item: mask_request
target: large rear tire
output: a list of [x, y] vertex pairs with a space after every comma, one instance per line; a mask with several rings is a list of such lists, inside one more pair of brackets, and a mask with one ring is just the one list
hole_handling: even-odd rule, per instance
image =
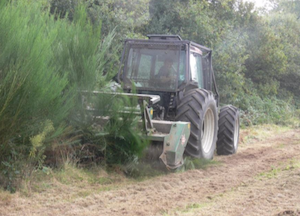
[[218, 127], [218, 119], [216, 102], [212, 92], [202, 89], [192, 89], [184, 94], [183, 98], [179, 103], [177, 109], [176, 121], [185, 121], [191, 123], [191, 133], [185, 151], [185, 155], [199, 158], [212, 159], [213, 157], [216, 146], [217, 133]]
[[240, 125], [239, 124], [239, 112], [237, 108], [231, 105], [228, 105], [221, 108], [219, 116], [219, 129], [218, 133], [217, 150], [217, 154], [220, 155], [229, 155], [234, 154], [236, 153], [238, 148], [239, 132]]

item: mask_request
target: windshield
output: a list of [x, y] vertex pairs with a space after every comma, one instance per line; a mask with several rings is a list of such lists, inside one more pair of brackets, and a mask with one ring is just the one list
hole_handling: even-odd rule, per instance
[[127, 88], [131, 88], [133, 83], [136, 88], [151, 90], [158, 90], [163, 89], [172, 91], [177, 89], [178, 82], [182, 82], [185, 78], [185, 50], [182, 50], [182, 45], [158, 44], [130, 44], [125, 58], [124, 67], [124, 71], [123, 80]]

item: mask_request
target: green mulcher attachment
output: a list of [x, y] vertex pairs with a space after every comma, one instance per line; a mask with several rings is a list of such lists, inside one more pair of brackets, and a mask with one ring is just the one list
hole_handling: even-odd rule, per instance
[[[190, 123], [186, 122], [177, 122], [163, 121], [151, 120], [153, 124], [153, 132], [150, 132], [145, 138], [151, 141], [157, 141], [162, 143], [162, 150], [159, 157], [162, 162], [164, 163], [167, 168], [171, 169], [175, 169], [183, 165], [183, 156], [190, 134]], [[152, 153], [154, 158], [156, 156], [155, 152], [152, 152], [150, 147], [148, 150], [148, 154]], [[154, 146], [156, 144], [152, 144], [152, 149]]]
[[[186, 122], [176, 121], [178, 122], [159, 120], [153, 120], [153, 109], [148, 106], [150, 102], [151, 107], [160, 100], [160, 97], [156, 95], [150, 95], [130, 94], [134, 97], [138, 97], [140, 106], [142, 111], [142, 121], [146, 134], [145, 138], [153, 142], [159, 142], [158, 150], [162, 146], [162, 152], [158, 152], [160, 160], [164, 163], [167, 168], [171, 169], [175, 169], [183, 165], [183, 156], [190, 134], [190, 123]], [[148, 158], [150, 154], [155, 161], [157, 154], [151, 149], [157, 149], [153, 143], [148, 150]]]
[[[150, 141], [150, 144], [146, 150], [145, 157], [147, 158], [146, 161], [152, 163], [153, 161], [157, 162], [158, 160], [162, 162], [166, 168], [171, 169], [175, 169], [181, 167], [183, 164], [183, 156], [190, 134], [190, 122], [173, 121], [157, 120], [153, 119], [153, 111], [152, 106], [160, 101], [160, 96], [156, 95], [137, 94], [119, 93], [112, 93], [93, 91], [92, 94], [97, 95], [106, 94], [111, 94], [113, 98], [120, 97], [120, 98], [124, 97], [137, 99], [138, 103], [135, 114], [142, 116], [138, 122], [139, 128], [143, 128], [143, 132], [142, 137]], [[94, 114], [97, 123], [101, 125], [105, 125], [109, 121], [110, 117], [108, 116], [100, 116]], [[96, 113], [95, 110], [90, 107], [87, 109]], [[128, 107], [125, 107], [122, 112], [126, 112]], [[85, 92], [86, 95], [91, 93]]]

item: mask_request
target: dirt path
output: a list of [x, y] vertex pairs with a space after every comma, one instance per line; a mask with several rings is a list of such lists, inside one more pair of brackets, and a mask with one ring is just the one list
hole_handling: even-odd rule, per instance
[[239, 148], [238, 154], [230, 156], [218, 156], [214, 159], [221, 163], [210, 167], [205, 170], [194, 170], [162, 176], [137, 183], [127, 184], [108, 191], [95, 192], [84, 197], [66, 198], [69, 191], [65, 191], [63, 196], [53, 194], [43, 198], [43, 194], [35, 194], [28, 198], [20, 196], [15, 197], [6, 205], [0, 203], [0, 215], [300, 215], [300, 129], [295, 130], [279, 131], [271, 136], [266, 133], [263, 139], [258, 138], [247, 131], [240, 134], [242, 143]]

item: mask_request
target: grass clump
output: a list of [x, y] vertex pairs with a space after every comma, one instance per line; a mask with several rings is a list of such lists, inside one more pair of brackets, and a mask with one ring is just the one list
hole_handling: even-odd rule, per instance
[[125, 174], [127, 176], [134, 179], [141, 181], [145, 179], [151, 178], [166, 174], [168, 173], [168, 171], [165, 166], [162, 162], [146, 162], [133, 162], [121, 167], [122, 170]]
[[4, 191], [0, 189], [0, 206], [1, 206], [9, 205], [11, 202], [13, 197], [14, 196], [7, 191]]
[[19, 191], [22, 195], [26, 196], [30, 196], [36, 193], [55, 193], [55, 191], [65, 191], [64, 194], [68, 197], [72, 197], [76, 198], [81, 197], [85, 197], [96, 192], [102, 191], [106, 191], [111, 190], [119, 186], [118, 185], [128, 181], [125, 177], [113, 171], [108, 172], [102, 167], [97, 166], [90, 168], [80, 168], [75, 164], [70, 163], [66, 162], [62, 168], [58, 169], [50, 169], [48, 174], [46, 174], [41, 170], [34, 170], [31, 175], [24, 179], [20, 185]]
[[202, 159], [189, 157], [185, 157], [184, 162], [183, 168], [181, 169], [186, 170], [201, 169], [205, 169], [210, 166], [219, 164], [219, 162], [212, 160]]

